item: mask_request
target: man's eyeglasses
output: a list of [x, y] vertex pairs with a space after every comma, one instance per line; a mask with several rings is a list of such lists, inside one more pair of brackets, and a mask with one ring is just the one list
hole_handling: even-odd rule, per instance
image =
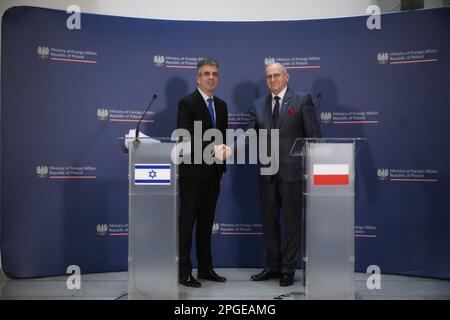
[[278, 73], [276, 74], [270, 75], [266, 75], [266, 79], [267, 81], [274, 80], [279, 80], [282, 76], [283, 75]]

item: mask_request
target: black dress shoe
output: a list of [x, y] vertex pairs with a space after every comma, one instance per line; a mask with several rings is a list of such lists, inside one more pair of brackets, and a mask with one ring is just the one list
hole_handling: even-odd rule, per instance
[[180, 276], [179, 281], [180, 284], [185, 286], [190, 287], [196, 288], [201, 287], [201, 283], [196, 280], [192, 275], [193, 274], [187, 274], [189, 275]]
[[256, 281], [263, 281], [271, 279], [276, 279], [280, 278], [280, 273], [278, 272], [271, 271], [270, 269], [266, 268], [260, 273], [255, 275], [253, 275], [251, 276], [251, 280]]
[[205, 270], [198, 271], [198, 278], [212, 281], [217, 282], [225, 282], [226, 280], [226, 278], [222, 277], [215, 273], [215, 271], [211, 268], [205, 271]]
[[293, 285], [294, 279], [294, 274], [286, 274], [284, 272], [281, 276], [280, 281], [280, 286], [289, 286]]

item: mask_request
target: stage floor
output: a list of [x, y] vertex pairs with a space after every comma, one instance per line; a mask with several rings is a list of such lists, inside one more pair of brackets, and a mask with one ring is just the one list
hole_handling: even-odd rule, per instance
[[[6, 300], [17, 299], [104, 299], [109, 300], [118, 299], [123, 300], [127, 299], [128, 275], [127, 271], [110, 273], [87, 274], [81, 276], [81, 290], [68, 290], [66, 286], [67, 276], [34, 279], [14, 280], [7, 279], [4, 275], [0, 275], [0, 299]], [[202, 288], [188, 288], [180, 285], [180, 299], [191, 300], [272, 300], [277, 297], [286, 300], [301, 300], [306, 299], [301, 284], [302, 271], [298, 270], [296, 274], [296, 281], [293, 286], [285, 287], [280, 287], [277, 279], [261, 282], [250, 281], [249, 279], [252, 274], [258, 273], [262, 269], [224, 269], [216, 268], [216, 272], [220, 275], [227, 277], [227, 283], [217, 283], [201, 280]], [[437, 299], [443, 299], [450, 300], [450, 280], [443, 280], [390, 275], [381, 275], [381, 290], [369, 290], [365, 284], [369, 274], [355, 273], [355, 280], [356, 300], [388, 299], [414, 300]], [[192, 274], [196, 277], [196, 269]]]

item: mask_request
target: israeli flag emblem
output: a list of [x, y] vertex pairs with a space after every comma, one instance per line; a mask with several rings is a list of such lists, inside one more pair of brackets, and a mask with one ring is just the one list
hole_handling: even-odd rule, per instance
[[135, 185], [171, 185], [171, 164], [135, 164]]

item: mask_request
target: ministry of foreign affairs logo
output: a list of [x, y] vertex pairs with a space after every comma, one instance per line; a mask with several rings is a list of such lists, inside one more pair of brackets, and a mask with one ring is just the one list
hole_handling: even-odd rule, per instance
[[378, 169], [377, 171], [377, 175], [379, 180], [386, 180], [388, 178], [389, 174], [389, 170], [387, 169]]
[[330, 123], [332, 118], [332, 116], [331, 112], [322, 112], [320, 117], [321, 117], [322, 122], [325, 123]]
[[96, 231], [97, 229], [97, 234], [103, 236], [107, 234], [108, 230], [108, 225], [106, 224], [97, 224]]
[[212, 228], [212, 232], [213, 234], [217, 234], [220, 230], [220, 224], [218, 223], [214, 223]]
[[377, 57], [379, 64], [384, 64], [388, 63], [389, 58], [389, 54], [386, 52], [380, 52], [382, 53], [378, 53]]
[[48, 171], [48, 167], [43, 165], [39, 166], [36, 167], [36, 172], [38, 177], [43, 178], [47, 177]]
[[164, 64], [165, 60], [164, 56], [160, 55], [155, 55], [154, 58], [154, 64], [158, 67], [162, 67]]
[[100, 108], [98, 109], [97, 110], [97, 115], [100, 121], [101, 120], [107, 120], [107, 118], [109, 114], [109, 113], [108, 109], [104, 108]]
[[39, 56], [39, 57], [43, 59], [48, 58], [49, 54], [49, 49], [48, 47], [40, 46], [39, 46], [37, 50], [37, 52]]
[[276, 62], [275, 60], [276, 59], [272, 57], [268, 57], [264, 59], [264, 62], [266, 66], [267, 66]]

